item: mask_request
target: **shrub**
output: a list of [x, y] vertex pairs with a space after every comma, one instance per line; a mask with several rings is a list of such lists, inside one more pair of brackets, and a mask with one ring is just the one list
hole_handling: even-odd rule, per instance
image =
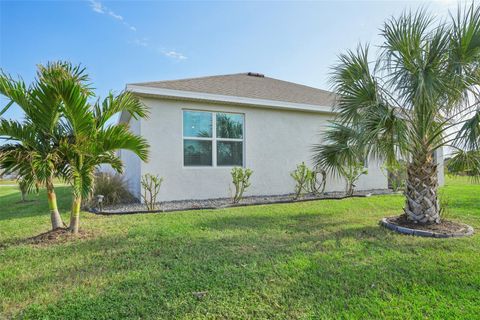
[[353, 165], [347, 166], [342, 167], [340, 171], [339, 169], [340, 174], [344, 177], [347, 183], [346, 186], [346, 195], [348, 196], [352, 196], [354, 192], [355, 187], [356, 187], [355, 183], [359, 179], [361, 175], [369, 173], [368, 172], [368, 171], [364, 166], [362, 163], [354, 163]]
[[163, 177], [158, 176], [160, 175], [144, 174], [141, 179], [141, 183], [143, 190], [142, 198], [148, 210], [155, 210], [157, 201], [157, 198], [160, 191], [161, 185], [163, 181]]
[[[326, 185], [326, 181], [327, 175], [326, 171], [323, 169], [319, 168], [314, 170], [313, 171], [314, 178], [312, 179], [310, 188], [311, 192], [318, 195], [324, 193]], [[319, 179], [318, 175], [319, 176], [320, 174], [321, 178]]]
[[96, 197], [99, 195], [103, 195], [103, 205], [113, 205], [117, 204], [134, 202], [135, 198], [128, 189], [127, 184], [123, 176], [116, 174], [109, 173], [103, 172], [99, 172], [95, 174], [93, 191], [89, 199], [87, 199], [87, 204], [91, 206], [97, 206]]
[[451, 200], [449, 196], [443, 191], [445, 190], [440, 190], [438, 196], [439, 200], [438, 198], [440, 208], [439, 213], [442, 220], [450, 217], [450, 206]]
[[21, 196], [21, 200], [22, 202], [26, 202], [27, 200], [28, 189], [28, 185], [26, 181], [23, 179], [18, 179], [19, 191], [20, 189]]
[[400, 160], [394, 163], [390, 164], [385, 164], [383, 167], [387, 172], [388, 183], [390, 188], [394, 191], [404, 190], [405, 186], [407, 177], [407, 170], [406, 161]]
[[295, 194], [294, 199], [298, 199], [300, 195], [304, 192], [308, 192], [307, 189], [307, 185], [309, 185], [309, 180], [311, 180], [312, 172], [305, 164], [303, 161], [302, 163], [297, 165], [296, 170], [291, 173], [291, 177], [295, 180], [296, 184], [295, 189]]
[[233, 197], [233, 203], [237, 203], [242, 199], [244, 191], [250, 186], [250, 184], [249, 179], [253, 172], [253, 171], [247, 168], [245, 169], [238, 167], [234, 167], [231, 171], [232, 181], [235, 187], [235, 194]]
[[[326, 181], [326, 173], [323, 169], [314, 170], [310, 169], [303, 161], [302, 163], [297, 165], [296, 171], [291, 172], [291, 176], [296, 182], [294, 199], [298, 199], [302, 194], [307, 193], [320, 194], [324, 192]], [[321, 180], [317, 179], [319, 174], [321, 175]]]

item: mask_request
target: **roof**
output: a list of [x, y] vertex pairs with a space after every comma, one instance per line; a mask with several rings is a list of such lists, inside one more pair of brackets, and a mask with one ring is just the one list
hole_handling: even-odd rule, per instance
[[276, 101], [294, 104], [307, 105], [312, 107], [319, 106], [332, 108], [334, 101], [334, 94], [331, 92], [299, 84], [267, 77], [261, 74], [248, 72], [250, 73], [244, 73], [212, 76], [177, 80], [148, 82], [129, 84], [126, 88], [134, 92], [148, 93], [145, 89], [160, 89], [156, 91], [150, 90], [153, 95], [155, 91], [161, 96], [167, 96], [170, 90], [185, 92], [206, 94], [206, 101], [210, 95], [229, 97], [237, 97], [266, 101]]

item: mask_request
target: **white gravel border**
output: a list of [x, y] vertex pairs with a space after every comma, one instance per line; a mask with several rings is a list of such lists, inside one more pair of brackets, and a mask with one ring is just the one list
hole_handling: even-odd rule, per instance
[[[347, 198], [343, 192], [329, 192], [319, 196], [311, 194], [301, 197], [297, 200], [293, 200], [294, 194], [262, 196], [249, 196], [245, 197], [237, 204], [233, 204], [231, 198], [221, 198], [201, 200], [190, 200], [168, 201], [157, 203], [156, 211], [148, 211], [145, 205], [140, 203], [123, 204], [105, 207], [100, 213], [96, 207], [89, 212], [100, 214], [127, 214], [142, 213], [165, 212], [206, 209], [218, 209], [223, 208], [265, 204], [286, 203], [331, 199], [336, 200]], [[367, 197], [371, 195], [392, 194], [392, 191], [387, 189], [375, 189], [355, 192], [353, 197]]]

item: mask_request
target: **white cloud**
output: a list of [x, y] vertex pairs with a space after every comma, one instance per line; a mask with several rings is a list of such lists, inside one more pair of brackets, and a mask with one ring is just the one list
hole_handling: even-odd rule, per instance
[[123, 17], [122, 16], [117, 14], [110, 10], [108, 13], [109, 15], [118, 20], [119, 20], [123, 21]]
[[[165, 56], [172, 59], [179, 61], [188, 59], [188, 57], [182, 53], [178, 52], [174, 50], [165, 50], [152, 45], [150, 43], [149, 39], [145, 37], [141, 38], [136, 38], [132, 41], [130, 43], [137, 46], [146, 48], [152, 51], [156, 51], [156, 52]], [[88, 0], [91, 8], [94, 12], [107, 15], [122, 23], [125, 27], [134, 32], [136, 32], [137, 28], [126, 21], [122, 15], [116, 13], [112, 10], [106, 6], [100, 1], [94, 0]]]
[[90, 4], [90, 6], [94, 12], [102, 14], [106, 14], [115, 19], [122, 22], [126, 27], [132, 31], [137, 31], [136, 27], [135, 27], [124, 21], [124, 17], [121, 15], [116, 13], [110, 9], [108, 8], [99, 1], [93, 0], [89, 0]]
[[132, 43], [138, 46], [144, 47], [148, 47], [149, 45], [148, 38], [139, 38], [135, 39]]
[[170, 51], [162, 51], [163, 54], [168, 57], [178, 60], [185, 60], [188, 58], [183, 54], [172, 50]]
[[101, 14], [105, 13], [103, 6], [101, 3], [94, 0], [90, 0], [90, 5], [93, 11], [98, 12], [96, 13], [101, 13]]

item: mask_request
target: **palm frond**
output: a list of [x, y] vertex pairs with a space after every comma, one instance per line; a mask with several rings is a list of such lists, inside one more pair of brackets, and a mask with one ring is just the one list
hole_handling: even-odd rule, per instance
[[4, 96], [9, 100], [9, 102], [6, 107], [3, 108], [2, 113], [3, 113], [14, 103], [24, 110], [28, 110], [30, 107], [29, 94], [30, 90], [25, 83], [21, 78], [15, 79], [10, 75], [6, 73], [0, 69], [0, 94]]
[[91, 106], [88, 101], [89, 95], [84, 93], [81, 85], [71, 80], [65, 80], [57, 83], [57, 89], [61, 97], [63, 104], [63, 114], [69, 125], [73, 135], [78, 137], [82, 136], [86, 136], [90, 133], [95, 131], [95, 123], [93, 115], [91, 111]]
[[462, 148], [466, 148], [468, 150], [480, 150], [480, 109], [470, 118], [466, 120], [456, 135], [454, 144], [458, 147]]
[[97, 101], [94, 106], [94, 112], [96, 123], [97, 128], [105, 126], [108, 120], [112, 118], [115, 115], [121, 112], [126, 112], [132, 116], [135, 119], [148, 117], [148, 108], [135, 96], [129, 92], [125, 91], [120, 94], [115, 96], [112, 92], [100, 103], [100, 101]]
[[337, 95], [335, 109], [338, 113], [338, 120], [346, 123], [360, 120], [363, 116], [363, 111], [379, 103], [379, 94], [376, 80], [370, 70], [370, 66], [368, 60], [368, 46], [363, 46], [359, 45], [356, 51], [349, 51], [345, 54], [339, 55], [339, 62], [334, 67], [330, 80]]
[[349, 126], [336, 122], [332, 122], [330, 126], [324, 134], [324, 142], [315, 145], [312, 147], [314, 167], [321, 168], [334, 175], [341, 175], [343, 168], [349, 166], [362, 162], [365, 157], [365, 149], [358, 142], [359, 132]]
[[129, 150], [136, 154], [141, 160], [145, 161], [148, 159], [149, 145], [145, 139], [129, 131], [128, 126], [122, 124], [111, 126], [98, 131], [95, 145], [96, 153], [99, 154], [112, 151], [121, 150]]
[[466, 173], [476, 181], [480, 181], [480, 151], [465, 151], [460, 149], [455, 151], [452, 157], [448, 163], [448, 169], [450, 173], [457, 174]]
[[58, 86], [63, 80], [72, 81], [78, 85], [82, 88], [82, 92], [87, 95], [93, 96], [93, 92], [91, 86], [89, 76], [86, 72], [86, 68], [79, 64], [74, 66], [71, 62], [65, 61], [56, 61], [52, 62], [49, 62], [45, 65], [37, 65], [37, 75], [38, 83], [43, 83], [49, 86], [54, 88]]
[[25, 145], [32, 145], [36, 144], [36, 128], [28, 123], [20, 123], [19, 121], [3, 119], [0, 119], [0, 139], [14, 141], [16, 141]]

